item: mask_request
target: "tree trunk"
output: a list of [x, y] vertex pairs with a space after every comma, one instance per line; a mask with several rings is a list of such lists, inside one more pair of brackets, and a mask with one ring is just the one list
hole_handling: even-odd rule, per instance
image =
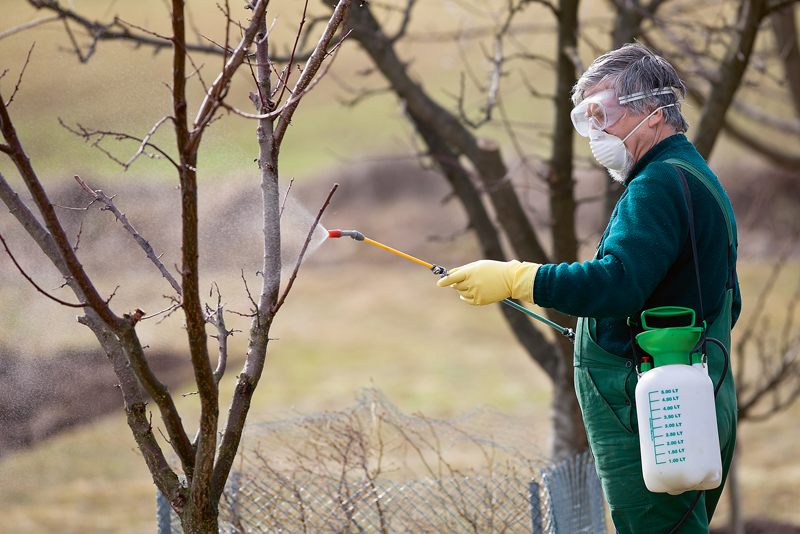
[[776, 40], [777, 53], [783, 62], [785, 75], [789, 88], [796, 115], [800, 118], [800, 49], [798, 45], [798, 37], [795, 16], [795, 5], [791, 4], [773, 12], [770, 16]]
[[728, 534], [745, 534], [745, 529], [744, 520], [741, 512], [742, 508], [741, 491], [740, 492], [738, 469], [738, 460], [739, 452], [735, 451], [729, 470], [727, 481], [727, 486], [729, 494], [731, 511], [728, 526]]
[[[551, 171], [549, 179], [549, 195], [551, 214], [554, 257], [553, 262], [575, 262], [578, 258], [578, 243], [575, 224], [576, 203], [574, 197], [573, 162], [573, 144], [574, 130], [570, 117], [572, 109], [571, 91], [577, 80], [576, 67], [572, 59], [576, 54], [578, 42], [578, 11], [580, 0], [561, 0], [559, 6], [556, 68], [555, 109]], [[565, 338], [560, 338], [556, 341], [561, 347], [558, 378], [554, 383], [553, 412], [553, 453], [571, 454], [585, 450], [588, 444], [579, 405], [574, 391], [573, 354], [574, 346]], [[559, 314], [554, 320], [560, 324], [575, 327], [575, 318]]]

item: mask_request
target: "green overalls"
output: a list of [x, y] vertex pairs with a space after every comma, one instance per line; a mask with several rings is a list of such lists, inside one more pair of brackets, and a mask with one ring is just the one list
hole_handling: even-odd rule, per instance
[[[648, 491], [643, 480], [639, 443], [639, 433], [634, 393], [638, 378], [633, 361], [607, 352], [596, 343], [596, 320], [582, 317], [578, 322], [574, 358], [574, 381], [589, 442], [615, 527], [618, 534], [667, 534], [678, 524], [697, 495], [694, 490], [676, 496]], [[708, 534], [709, 523], [719, 500], [734, 452], [737, 414], [736, 393], [730, 367], [716, 398], [717, 421], [723, 468], [723, 477], [721, 487], [706, 491], [680, 529], [680, 534]], [[730, 354], [731, 310], [735, 289], [729, 283], [722, 309], [716, 320], [707, 328], [707, 336], [721, 341]], [[716, 387], [723, 372], [724, 354], [714, 343], [707, 343], [709, 374]], [[729, 246], [733, 246], [733, 235], [730, 222], [727, 218]], [[682, 163], [672, 162], [690, 171]], [[720, 208], [726, 213], [725, 206], [720, 202]]]

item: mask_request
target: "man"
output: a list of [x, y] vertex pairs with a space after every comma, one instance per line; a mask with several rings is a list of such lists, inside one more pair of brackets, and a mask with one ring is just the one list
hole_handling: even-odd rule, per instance
[[[698, 492], [690, 491], [677, 496], [649, 492], [644, 485], [639, 447], [638, 428], [634, 392], [637, 376], [629, 318], [637, 319], [643, 310], [664, 306], [682, 306], [696, 310], [698, 327], [706, 322], [708, 337], [719, 339], [729, 350], [731, 329], [739, 314], [741, 303], [736, 275], [736, 226], [729, 200], [713, 173], [683, 133], [689, 128], [679, 108], [686, 89], [669, 63], [639, 44], [631, 44], [598, 57], [573, 87], [573, 122], [578, 132], [588, 138], [594, 156], [625, 189], [616, 206], [593, 259], [582, 263], [538, 265], [533, 263], [480, 261], [453, 270], [437, 284], [454, 287], [469, 304], [482, 305], [512, 297], [579, 317], [574, 359], [575, 386], [592, 452], [617, 532], [666, 534], [682, 521], [681, 534], [706, 533], [723, 487], [701, 493], [694, 508], [690, 508]], [[718, 428], [723, 465], [723, 485], [733, 453], [736, 429], [736, 401], [732, 373], [726, 373], [716, 400]], [[715, 385], [723, 378], [724, 356], [720, 349], [708, 344], [709, 372]], [[690, 233], [691, 219], [696, 237], [698, 276]], [[688, 183], [688, 196], [684, 191], [678, 167]], [[689, 216], [688, 200], [693, 206], [693, 221]]]

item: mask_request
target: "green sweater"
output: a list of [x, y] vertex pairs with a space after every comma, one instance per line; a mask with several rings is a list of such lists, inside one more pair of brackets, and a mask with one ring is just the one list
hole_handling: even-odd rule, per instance
[[700, 181], [684, 170], [692, 197], [705, 320], [710, 324], [720, 313], [729, 279], [734, 289], [732, 324], [736, 323], [741, 307], [741, 299], [735, 271], [737, 235], [735, 221], [728, 197], [707, 164], [683, 134], [668, 137], [652, 148], [635, 166], [625, 184], [626, 188], [612, 213], [609, 223], [598, 245], [595, 259], [579, 263], [546, 264], [539, 269], [534, 284], [535, 304], [575, 316], [596, 318], [597, 322], [597, 342], [605, 351], [631, 358], [630, 332], [625, 319], [646, 309], [662, 306], [681, 306], [694, 308], [700, 324], [700, 306], [688, 222], [688, 209], [678, 172], [664, 161], [675, 157], [693, 165], [707, 176], [722, 195], [733, 226], [734, 243], [729, 274], [728, 234], [724, 218], [714, 197]]

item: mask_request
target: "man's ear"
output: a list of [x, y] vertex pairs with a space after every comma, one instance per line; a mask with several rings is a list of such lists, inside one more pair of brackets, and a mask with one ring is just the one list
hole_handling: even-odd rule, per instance
[[658, 109], [653, 115], [649, 117], [648, 122], [648, 127], [653, 128], [659, 124], [659, 122], [663, 121], [664, 119], [663, 113], [663, 109]]

